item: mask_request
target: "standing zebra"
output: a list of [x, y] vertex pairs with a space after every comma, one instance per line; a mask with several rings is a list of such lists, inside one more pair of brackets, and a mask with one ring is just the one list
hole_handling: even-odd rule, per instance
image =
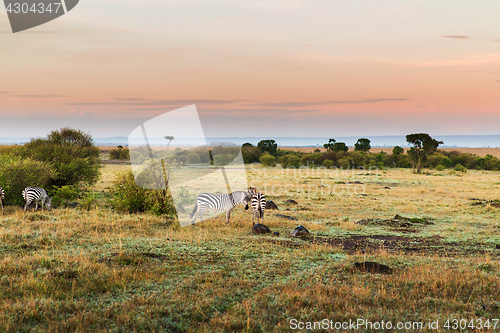
[[235, 206], [242, 203], [248, 207], [248, 203], [250, 199], [249, 192], [245, 191], [238, 191], [228, 194], [222, 194], [202, 193], [197, 196], [196, 202], [195, 206], [191, 215], [193, 224], [195, 223], [196, 217], [199, 213], [200, 220], [203, 220], [203, 215], [207, 208], [218, 211], [226, 210], [226, 223], [230, 222], [229, 221], [230, 215]]
[[32, 202], [35, 202], [36, 204], [35, 210], [38, 209], [38, 202], [41, 201], [42, 212], [44, 204], [45, 206], [49, 211], [51, 208], [51, 199], [47, 194], [47, 193], [43, 188], [37, 187], [28, 187], [24, 189], [22, 193], [26, 203], [24, 207], [25, 212], [29, 206]]
[[[262, 219], [262, 224], [264, 220], [264, 215], [266, 203], [266, 199], [264, 194], [260, 193], [258, 193], [256, 188], [250, 188], [250, 191], [251, 195], [250, 200], [252, 208], [252, 214], [253, 216], [252, 221], [255, 226], [255, 217], [257, 217], [257, 221], [259, 224], [259, 219]], [[256, 189], [253, 192], [252, 189]]]
[[5, 193], [2, 187], [0, 187], [0, 202], [2, 207], [2, 211], [4, 208], [4, 201]]

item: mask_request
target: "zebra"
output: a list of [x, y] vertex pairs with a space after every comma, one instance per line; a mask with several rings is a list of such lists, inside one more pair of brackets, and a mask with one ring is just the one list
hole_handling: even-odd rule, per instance
[[226, 210], [226, 223], [229, 223], [230, 214], [234, 207], [241, 203], [245, 205], [246, 209], [248, 209], [248, 205], [250, 198], [250, 193], [246, 191], [236, 191], [229, 194], [222, 194], [202, 193], [197, 196], [196, 202], [195, 206], [191, 215], [193, 225], [199, 212], [199, 219], [203, 221], [203, 215], [207, 207], [213, 210], [219, 211]]
[[35, 210], [38, 209], [38, 202], [41, 201], [42, 212], [43, 210], [44, 205], [49, 211], [51, 208], [51, 201], [52, 199], [48, 196], [46, 191], [42, 188], [38, 187], [28, 187], [23, 190], [22, 195], [26, 202], [26, 203], [24, 207], [25, 212], [29, 206], [32, 202], [35, 202], [36, 204]]
[[259, 220], [262, 219], [262, 224], [264, 220], [264, 215], [266, 203], [266, 199], [264, 194], [260, 193], [258, 193], [256, 188], [250, 188], [250, 200], [252, 208], [252, 221], [254, 226], [255, 224], [255, 219], [257, 216], [257, 221], [259, 224]]
[[4, 204], [5, 192], [1, 186], [0, 188], [0, 203], [2, 207], [2, 210], [4, 210]]

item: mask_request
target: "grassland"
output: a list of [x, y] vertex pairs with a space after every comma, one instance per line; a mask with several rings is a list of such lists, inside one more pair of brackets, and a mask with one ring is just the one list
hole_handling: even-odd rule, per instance
[[[313, 322], [327, 319], [340, 322], [359, 319], [396, 322], [439, 320], [441, 327], [447, 319], [483, 320], [500, 318], [500, 209], [495, 200], [500, 199], [500, 173], [481, 171], [462, 173], [446, 171], [416, 175], [405, 169], [338, 172], [334, 170], [288, 170], [253, 168], [248, 170], [249, 184], [258, 187], [281, 208], [279, 213], [298, 218], [294, 221], [275, 217], [277, 211], [267, 211], [265, 225], [281, 234], [277, 237], [251, 234], [251, 215], [240, 206], [236, 210], [229, 225], [217, 218], [182, 229], [170, 220], [149, 215], [126, 215], [112, 212], [102, 200], [96, 209], [55, 209], [51, 211], [24, 212], [20, 207], [7, 207], [0, 215], [0, 332], [142, 332], [290, 332], [290, 319]], [[393, 268], [393, 274], [374, 274], [353, 269], [353, 263], [371, 260]], [[123, 165], [107, 165], [95, 191], [106, 191], [115, 172], [129, 167]], [[311, 231], [312, 237], [301, 239], [293, 238], [288, 235], [299, 223]], [[414, 219], [407, 223], [391, 220], [396, 214]], [[490, 332], [494, 329], [473, 329], [468, 327], [462, 331]], [[290, 198], [297, 200], [297, 205], [284, 204]], [[363, 327], [355, 332], [372, 331]]]

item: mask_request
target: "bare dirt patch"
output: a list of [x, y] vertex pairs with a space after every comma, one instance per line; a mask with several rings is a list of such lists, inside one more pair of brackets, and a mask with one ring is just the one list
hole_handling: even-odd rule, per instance
[[368, 253], [376, 251], [384, 250], [388, 252], [408, 254], [420, 254], [448, 256], [453, 255], [481, 254], [490, 253], [496, 256], [500, 256], [500, 251], [493, 245], [489, 244], [466, 242], [448, 242], [443, 240], [443, 238], [437, 235], [429, 237], [414, 237], [387, 235], [348, 235], [336, 238], [318, 237], [304, 238], [302, 243], [271, 239], [266, 240], [270, 242], [291, 248], [300, 248], [315, 245], [326, 245], [340, 248], [347, 253], [352, 254], [360, 252], [364, 250]]

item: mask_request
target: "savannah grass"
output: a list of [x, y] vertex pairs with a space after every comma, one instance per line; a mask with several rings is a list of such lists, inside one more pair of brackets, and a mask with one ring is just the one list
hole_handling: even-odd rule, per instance
[[[107, 207], [103, 195], [96, 208], [89, 210], [78, 208], [63, 208], [50, 211], [24, 212], [21, 207], [7, 207], [0, 217], [0, 332], [142, 332], [275, 332], [290, 331], [290, 318], [305, 321], [364, 319], [376, 321], [419, 321], [455, 319], [500, 318], [500, 250], [495, 248], [500, 242], [500, 209], [487, 204], [473, 205], [470, 198], [489, 200], [500, 199], [500, 173], [488, 171], [427, 171], [420, 175], [413, 174], [407, 168], [345, 173], [330, 171], [298, 175], [291, 170], [249, 169], [249, 184], [260, 189], [280, 207], [280, 213], [295, 217], [300, 221], [289, 221], [275, 217], [276, 211], [266, 211], [265, 224], [281, 235], [277, 237], [251, 235], [251, 215], [238, 206], [227, 225], [222, 218], [216, 218], [181, 229], [171, 220], [147, 214], [119, 214]], [[437, 251], [431, 246], [420, 252], [395, 251], [384, 248], [348, 251], [327, 241], [353, 235], [392, 235], [426, 239], [439, 236], [443, 245], [450, 244], [450, 251]], [[423, 226], [410, 233], [381, 226], [356, 224], [364, 218], [390, 218], [396, 215], [430, 218], [434, 224]], [[390, 275], [364, 273], [353, 269], [353, 262], [374, 261], [390, 266], [394, 272]], [[94, 191], [106, 193], [116, 171], [123, 171], [127, 166], [107, 165]], [[299, 224], [305, 226], [318, 241], [290, 238], [289, 233]], [[284, 204], [289, 197], [295, 199], [299, 205]], [[285, 190], [275, 190], [287, 184], [291, 185]], [[356, 181], [364, 184], [341, 184]]]

